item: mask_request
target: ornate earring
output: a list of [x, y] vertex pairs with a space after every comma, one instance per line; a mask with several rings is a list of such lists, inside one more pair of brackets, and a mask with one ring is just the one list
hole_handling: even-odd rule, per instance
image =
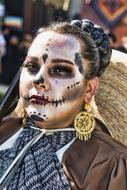
[[84, 111], [82, 111], [77, 115], [75, 119], [74, 124], [76, 131], [76, 136], [81, 140], [87, 141], [87, 140], [91, 138], [91, 134], [93, 131], [95, 127], [95, 120], [92, 113], [92, 109], [90, 105], [91, 104], [86, 104], [84, 108]]

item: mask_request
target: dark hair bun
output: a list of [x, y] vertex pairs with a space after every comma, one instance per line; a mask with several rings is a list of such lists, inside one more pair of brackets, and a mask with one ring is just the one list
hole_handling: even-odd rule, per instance
[[72, 20], [71, 23], [71, 25], [76, 26], [80, 28], [81, 28], [82, 24], [83, 23], [79, 20]]
[[73, 20], [71, 23], [71, 25], [78, 27], [82, 29], [82, 31], [84, 31], [90, 34], [96, 45], [96, 46], [98, 49], [100, 60], [100, 66], [98, 70], [97, 76], [99, 76], [103, 73], [105, 69], [108, 65], [110, 62], [111, 53], [110, 42], [108, 36], [104, 31], [102, 27], [99, 26], [94, 24], [91, 21], [84, 19], [80, 21], [78, 20]]

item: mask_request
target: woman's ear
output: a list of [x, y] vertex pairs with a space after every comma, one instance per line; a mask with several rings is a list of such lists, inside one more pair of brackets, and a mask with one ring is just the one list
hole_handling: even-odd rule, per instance
[[85, 90], [84, 98], [85, 102], [86, 103], [90, 103], [92, 99], [93, 96], [95, 95], [99, 85], [99, 78], [97, 77], [92, 78], [94, 79], [88, 80]]

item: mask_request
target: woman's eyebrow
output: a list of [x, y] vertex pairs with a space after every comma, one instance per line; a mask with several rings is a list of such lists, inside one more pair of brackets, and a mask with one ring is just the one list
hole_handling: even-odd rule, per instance
[[39, 61], [39, 59], [35, 57], [27, 57], [23, 63], [22, 66], [26, 66], [27, 64], [27, 63], [31, 62], [38, 63]]
[[26, 59], [26, 61], [31, 60], [29, 61], [37, 62], [40, 60], [36, 57], [34, 57], [28, 56]]
[[69, 64], [74, 65], [74, 63], [68, 60], [64, 59], [54, 59], [53, 58], [52, 63], [59, 63], [63, 62]]

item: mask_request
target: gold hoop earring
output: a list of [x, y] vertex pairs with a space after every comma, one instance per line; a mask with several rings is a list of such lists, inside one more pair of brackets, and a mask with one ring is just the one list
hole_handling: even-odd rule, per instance
[[90, 105], [91, 104], [86, 104], [84, 108], [85, 110], [80, 112], [76, 117], [74, 123], [74, 124], [76, 131], [76, 137], [77, 137], [81, 140], [87, 141], [87, 140], [91, 138], [91, 135], [95, 127], [95, 120], [92, 113], [92, 109]]

